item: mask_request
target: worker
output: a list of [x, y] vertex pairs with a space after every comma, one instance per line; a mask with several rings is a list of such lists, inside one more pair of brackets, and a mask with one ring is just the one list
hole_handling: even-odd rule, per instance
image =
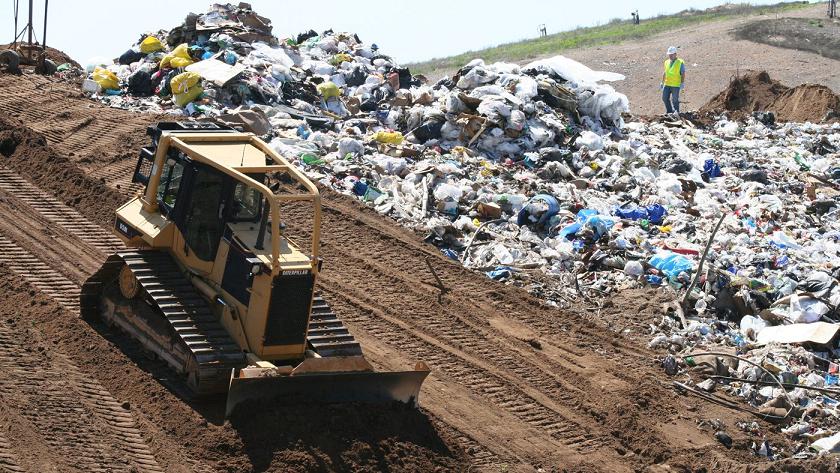
[[680, 91], [684, 88], [685, 82], [685, 65], [682, 59], [677, 58], [677, 48], [672, 46], [667, 49], [668, 58], [664, 62], [664, 70], [660, 87], [662, 91], [662, 98], [665, 105], [667, 114], [679, 113], [680, 99]]

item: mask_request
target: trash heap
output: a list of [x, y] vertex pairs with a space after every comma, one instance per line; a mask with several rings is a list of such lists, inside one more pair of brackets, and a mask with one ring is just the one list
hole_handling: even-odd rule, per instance
[[[561, 56], [524, 65], [471, 61], [453, 76], [431, 84], [353, 34], [309, 31], [292, 38], [273, 38], [270, 21], [241, 4], [215, 5], [207, 14], [190, 16], [177, 28], [145, 35], [114, 63], [94, 61], [82, 86], [94, 98], [115, 107], [218, 120], [255, 132], [324, 186], [356, 198], [404, 226], [422, 233], [447, 256], [494, 279], [522, 286], [552, 306], [567, 307], [625, 289], [652, 286], [675, 292], [680, 300], [650, 330], [650, 347], [669, 353], [663, 364], [682, 390], [705, 396], [716, 388], [742, 398], [761, 413], [788, 421], [785, 431], [800, 443], [796, 451], [776, 452], [766, 441], [756, 442], [756, 454], [772, 457], [840, 450], [837, 334], [840, 298], [840, 125], [777, 123], [772, 113], [762, 112], [738, 122], [722, 116], [712, 126], [699, 128], [687, 120], [625, 123], [628, 99], [606, 83], [624, 78], [618, 74], [596, 71]], [[697, 373], [708, 379], [696, 384]]]
[[[628, 99], [604, 83], [624, 79], [620, 74], [594, 70], [560, 55], [523, 66], [474, 60], [451, 77], [431, 84], [353, 34], [311, 31], [280, 40], [271, 35], [271, 22], [243, 4], [215, 5], [203, 15], [189, 14], [181, 27], [141, 35], [136, 44], [114, 61], [91, 59], [81, 88], [109, 106], [223, 121], [262, 135], [273, 147], [326, 186], [356, 197], [409, 227], [424, 232], [451, 257], [470, 267], [483, 269], [496, 279], [533, 279], [525, 272], [547, 268], [547, 274], [567, 272], [579, 249], [560, 242], [533, 245], [571, 214], [559, 204], [572, 198], [583, 209], [579, 194], [587, 179], [605, 171], [598, 166], [613, 166], [619, 156], [610, 156], [605, 135], [621, 136], [622, 114], [628, 111]], [[563, 285], [549, 282], [544, 295], [548, 302], [556, 303]]]
[[[641, 269], [647, 269], [644, 277], [651, 280], [650, 266], [679, 291], [679, 301], [669, 305], [659, 324], [650, 324], [650, 348], [668, 351], [662, 365], [680, 390], [707, 398], [721, 393], [746, 400], [745, 410], [783, 426], [782, 431], [794, 441], [791, 451], [772, 445], [757, 425], [746, 430], [756, 436], [755, 454], [769, 458], [808, 457], [824, 452], [840, 453], [840, 424], [837, 406], [840, 396], [838, 382], [840, 306], [840, 207], [840, 125], [775, 124], [772, 114], [760, 113], [743, 123], [721, 119], [708, 130], [630, 124], [644, 130], [645, 140], [659, 147], [658, 201], [669, 213], [658, 236], [643, 235], [651, 247]], [[637, 273], [639, 268], [624, 267], [627, 274]]]

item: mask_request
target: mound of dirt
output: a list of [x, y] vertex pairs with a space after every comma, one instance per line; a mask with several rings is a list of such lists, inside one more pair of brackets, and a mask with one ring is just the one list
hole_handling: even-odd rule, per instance
[[15, 170], [20, 174], [61, 199], [67, 204], [76, 208], [87, 217], [108, 228], [112, 226], [112, 218], [114, 210], [125, 202], [126, 198], [114, 189], [108, 187], [102, 180], [98, 180], [87, 175], [69, 159], [53, 149], [43, 135], [34, 131], [18, 120], [7, 117], [0, 117], [0, 163]]
[[771, 78], [766, 71], [750, 71], [743, 75], [732, 79], [728, 87], [715, 96], [698, 111], [702, 113], [714, 113], [729, 112], [733, 118], [741, 118], [755, 112], [771, 111], [775, 114], [777, 120], [799, 122], [820, 122], [828, 120], [836, 120], [840, 115], [840, 97], [824, 85], [804, 84], [791, 88]]
[[[70, 63], [72, 66], [80, 68], [81, 66], [68, 55], [62, 51], [48, 46], [46, 48], [46, 54], [47, 58], [53, 61], [56, 65], [60, 65], [66, 63]], [[6, 44], [0, 44], [0, 50], [9, 49], [11, 45], [11, 42]]]

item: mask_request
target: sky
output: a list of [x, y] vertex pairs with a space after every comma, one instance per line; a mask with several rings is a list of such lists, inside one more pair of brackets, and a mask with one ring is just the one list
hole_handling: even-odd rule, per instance
[[[590, 0], [585, 2], [564, 0], [485, 0], [481, 1], [435, 0], [392, 0], [387, 2], [364, 0], [321, 0], [317, 1], [251, 0], [251, 5], [258, 14], [271, 19], [275, 36], [288, 37], [309, 29], [355, 32], [366, 43], [376, 43], [383, 53], [390, 55], [400, 64], [447, 56], [522, 39], [537, 37], [540, 24], [544, 24], [549, 34], [578, 27], [602, 24], [616, 17], [629, 18], [632, 10], [638, 10], [642, 19], [664, 13], [672, 13], [692, 7], [702, 9], [721, 4], [725, 0]], [[142, 33], [179, 26], [188, 12], [203, 13], [214, 2], [206, 0], [145, 0], [138, 2], [78, 0], [53, 0], [49, 5], [47, 45], [61, 49], [83, 65], [92, 57], [114, 58], [131, 47]], [[12, 11], [14, 0], [5, 0], [0, 8], [0, 43], [11, 41], [14, 28]], [[44, 0], [35, 0], [36, 37], [42, 38]], [[19, 23], [26, 23], [28, 1], [20, 0]], [[780, 0], [756, 0], [752, 4], [773, 4]]]

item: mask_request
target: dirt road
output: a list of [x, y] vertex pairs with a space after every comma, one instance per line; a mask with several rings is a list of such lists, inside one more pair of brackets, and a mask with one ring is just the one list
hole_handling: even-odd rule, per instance
[[[83, 278], [95, 270], [115, 243], [105, 235], [115, 207], [137, 190], [127, 183], [151, 116], [107, 109], [84, 98], [67, 85], [42, 77], [2, 75], [0, 87], [0, 140], [15, 141], [14, 151], [1, 159], [0, 180], [0, 246], [7, 257], [0, 259], [0, 340], [11, 341], [0, 345], [0, 412], [8, 412], [0, 426], [0, 458], [13, 458], [14, 467], [26, 471], [95, 471], [152, 461], [165, 471], [586, 471], [637, 471], [665, 466], [726, 471], [767, 467], [749, 452], [750, 438], [735, 427], [735, 421], [755, 419], [674, 392], [639, 327], [659, 317], [662, 294], [641, 291], [565, 311], [550, 308], [520, 289], [497, 283], [447, 260], [421, 238], [346, 197], [325, 190], [322, 292], [361, 343], [374, 366], [398, 370], [423, 359], [433, 370], [421, 393], [421, 411], [351, 407], [279, 409], [242, 415], [224, 424], [221, 401], [184, 401], [183, 384], [159, 362], [146, 358], [137, 345], [93, 320], [80, 320], [71, 302]], [[125, 422], [106, 417], [55, 449], [44, 439], [36, 456], [26, 448], [28, 438], [49, 439], [51, 432], [76, 429], [27, 387], [1, 380], [16, 379], [17, 362], [41, 366], [40, 389], [69, 393], [76, 383], [94, 383], [96, 395]], [[726, 451], [698, 421], [725, 418], [736, 447]], [[292, 208], [285, 217], [291, 231], [305, 227], [310, 215]], [[34, 402], [44, 402], [43, 415], [27, 422], [9, 422], [5, 418], [24, 418]], [[785, 445], [776, 428], [761, 426], [776, 445]], [[94, 441], [102, 453], [89, 459], [84, 446]], [[50, 370], [56, 361], [71, 374], [65, 378]], [[445, 291], [438, 289], [427, 261], [444, 283]], [[131, 429], [128, 448], [117, 427]], [[82, 401], [76, 410], [99, 412]]]

